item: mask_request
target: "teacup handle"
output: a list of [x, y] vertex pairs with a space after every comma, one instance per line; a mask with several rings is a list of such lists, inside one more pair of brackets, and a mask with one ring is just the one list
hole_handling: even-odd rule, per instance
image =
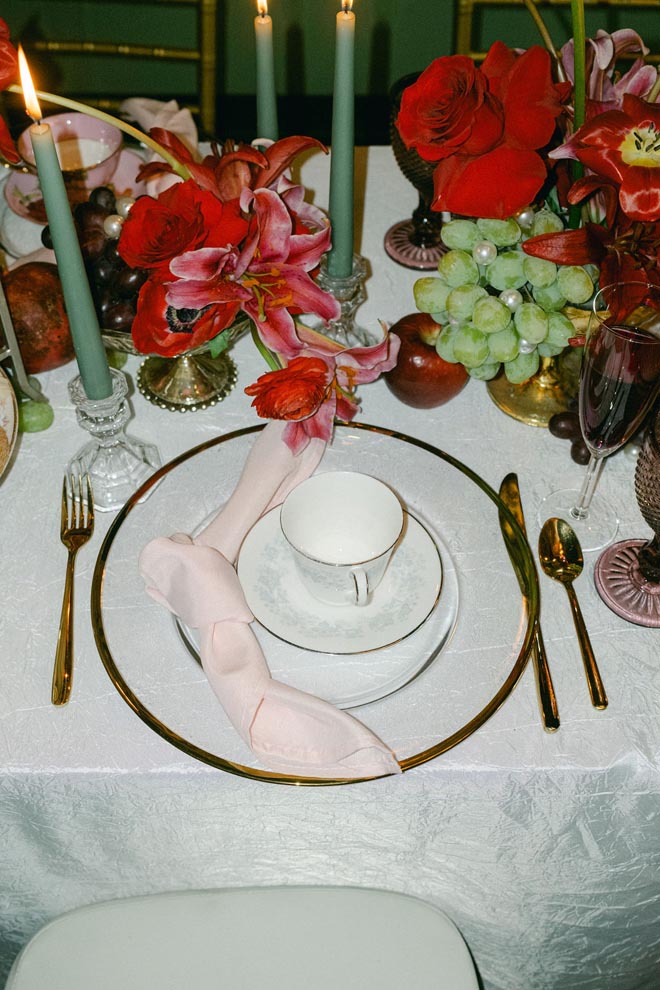
[[354, 568], [351, 572], [354, 582], [355, 589], [354, 604], [359, 606], [363, 606], [367, 604], [369, 599], [369, 588], [367, 574], [362, 568]]

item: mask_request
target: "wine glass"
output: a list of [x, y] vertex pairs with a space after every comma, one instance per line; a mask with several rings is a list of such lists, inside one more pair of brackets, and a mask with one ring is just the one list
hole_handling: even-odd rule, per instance
[[595, 491], [605, 457], [623, 446], [637, 431], [660, 391], [660, 288], [641, 280], [615, 283], [601, 289], [594, 298], [586, 338], [580, 374], [579, 409], [581, 431], [591, 455], [581, 491], [563, 490], [552, 493], [543, 500], [539, 516], [540, 521], [549, 515], [564, 517], [573, 525], [584, 550], [599, 550], [612, 542], [618, 529], [618, 519], [615, 509]]

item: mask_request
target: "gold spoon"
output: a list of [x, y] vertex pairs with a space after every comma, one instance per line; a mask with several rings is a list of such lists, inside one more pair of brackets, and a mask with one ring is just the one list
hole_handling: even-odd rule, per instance
[[574, 531], [564, 520], [554, 517], [547, 520], [542, 528], [539, 539], [539, 555], [542, 568], [548, 576], [564, 584], [570, 601], [575, 626], [581, 651], [589, 690], [593, 706], [598, 709], [606, 709], [608, 701], [575, 591], [571, 583], [583, 572], [583, 557], [579, 541]]

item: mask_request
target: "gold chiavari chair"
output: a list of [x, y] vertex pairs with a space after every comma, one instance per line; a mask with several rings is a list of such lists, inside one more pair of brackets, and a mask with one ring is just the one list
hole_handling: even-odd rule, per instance
[[[465, 54], [477, 61], [484, 60], [486, 52], [479, 49], [475, 33], [476, 23], [475, 12], [479, 13], [479, 8], [509, 7], [514, 6], [524, 9], [523, 0], [457, 0], [455, 49], [458, 54]], [[624, 8], [628, 10], [636, 8], [658, 8], [660, 0], [585, 0], [585, 7]], [[570, 5], [571, 0], [532, 0], [535, 6], [565, 6]], [[660, 62], [660, 54], [649, 54], [645, 60], [657, 63]], [[635, 55], [623, 55], [623, 59], [635, 59]]]
[[[158, 24], [166, 19], [166, 8], [175, 6], [191, 8], [191, 12], [196, 16], [196, 46], [189, 48], [152, 44], [114, 43], [92, 40], [76, 41], [47, 39], [25, 40], [26, 52], [35, 51], [48, 52], [56, 56], [79, 55], [97, 57], [116, 57], [165, 61], [194, 64], [197, 71], [197, 102], [188, 104], [190, 110], [199, 115], [202, 131], [210, 137], [215, 135], [216, 73], [216, 44], [217, 0], [147, 0], [159, 8], [154, 20], [154, 33], [158, 28]], [[121, 100], [76, 93], [77, 97], [92, 105], [105, 109], [116, 110]], [[128, 5], [132, 0], [124, 0]]]

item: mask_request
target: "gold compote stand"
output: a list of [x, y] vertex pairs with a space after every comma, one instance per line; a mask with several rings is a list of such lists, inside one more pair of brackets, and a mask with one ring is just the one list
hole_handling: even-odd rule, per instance
[[[170, 411], [185, 412], [208, 408], [223, 400], [233, 389], [237, 380], [237, 369], [235, 363], [225, 350], [215, 358], [210, 355], [208, 344], [206, 343], [175, 357], [165, 357], [158, 355], [146, 355], [139, 369], [137, 377], [137, 388], [146, 399], [159, 407]], [[130, 333], [104, 330], [101, 335], [106, 346], [119, 352], [135, 355], [140, 354], [135, 347]], [[224, 332], [230, 335], [230, 345], [249, 328], [250, 319], [244, 318], [237, 321]]]
[[[577, 395], [579, 383], [579, 373], [582, 349], [568, 346], [557, 356], [541, 358], [538, 372], [522, 384], [511, 384], [501, 370], [495, 378], [487, 382], [487, 390], [494, 403], [506, 414], [529, 425], [547, 428], [550, 419], [557, 413], [565, 412]], [[588, 311], [566, 306], [562, 311], [575, 325], [576, 337], [585, 334], [589, 316]]]

